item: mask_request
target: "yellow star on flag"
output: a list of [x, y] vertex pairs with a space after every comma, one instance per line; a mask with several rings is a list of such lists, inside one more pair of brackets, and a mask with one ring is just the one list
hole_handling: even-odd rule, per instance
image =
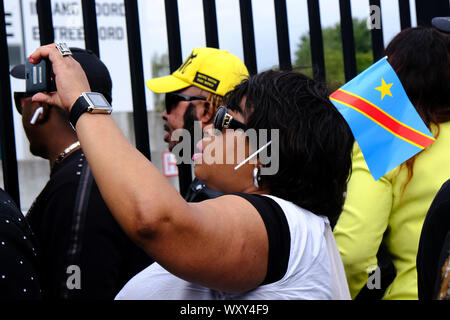
[[392, 93], [390, 91], [391, 86], [392, 88], [393, 83], [387, 84], [386, 83], [382, 77], [382, 85], [380, 87], [376, 87], [375, 89], [381, 92], [381, 100], [383, 100], [386, 94], [392, 97]]

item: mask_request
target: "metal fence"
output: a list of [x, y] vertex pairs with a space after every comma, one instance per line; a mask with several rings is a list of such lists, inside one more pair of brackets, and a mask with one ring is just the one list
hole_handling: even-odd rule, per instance
[[[9, 72], [9, 64], [4, 5], [4, 0], [0, 0], [0, 140], [5, 190], [11, 195], [18, 205], [20, 205], [17, 165]], [[137, 0], [124, 0], [127, 30], [135, 135], [137, 149], [150, 160], [150, 143], [145, 96], [140, 29]], [[319, 80], [325, 81], [324, 49], [320, 16], [319, 0], [307, 0], [310, 31], [312, 65], [314, 77]], [[357, 75], [353, 26], [350, 0], [339, 0], [344, 63], [345, 79], [349, 80]], [[178, 4], [177, 0], [165, 0], [165, 4], [170, 70], [175, 71], [182, 63], [182, 56]], [[251, 0], [239, 0], [244, 59], [250, 74], [257, 74], [254, 26]], [[275, 15], [279, 61], [279, 69], [292, 70], [288, 26], [286, 0], [274, 0]], [[81, 0], [82, 5], [86, 47], [99, 55], [99, 46], [95, 0]], [[417, 25], [429, 25], [432, 17], [450, 15], [449, 0], [416, 0]], [[54, 43], [54, 32], [52, 19], [51, 0], [37, 0], [37, 8], [41, 45]], [[215, 0], [203, 0], [206, 46], [219, 48], [218, 30]], [[374, 61], [382, 57], [384, 49], [382, 18], [380, 14], [380, 28], [371, 29], [373, 55]], [[411, 27], [411, 13], [409, 0], [398, 0], [401, 29]], [[184, 195], [192, 179], [191, 166], [184, 164], [179, 166], [180, 193]], [[380, 0], [369, 0], [369, 5], [381, 7]]]

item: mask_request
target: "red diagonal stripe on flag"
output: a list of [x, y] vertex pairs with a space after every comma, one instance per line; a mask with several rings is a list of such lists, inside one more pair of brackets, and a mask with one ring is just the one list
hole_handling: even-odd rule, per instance
[[330, 99], [351, 107], [368, 117], [381, 126], [393, 134], [400, 138], [421, 148], [425, 148], [433, 143], [436, 140], [424, 134], [407, 126], [386, 113], [376, 106], [368, 101], [358, 96], [339, 89], [330, 95]]

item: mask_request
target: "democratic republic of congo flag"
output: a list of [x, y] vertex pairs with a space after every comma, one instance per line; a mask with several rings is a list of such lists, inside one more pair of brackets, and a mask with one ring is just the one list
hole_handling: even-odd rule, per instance
[[359, 145], [372, 176], [377, 180], [434, 142], [435, 139], [419, 115], [410, 101], [398, 77], [386, 58], [383, 58], [336, 91], [330, 95], [330, 99], [348, 123], [356, 140]]

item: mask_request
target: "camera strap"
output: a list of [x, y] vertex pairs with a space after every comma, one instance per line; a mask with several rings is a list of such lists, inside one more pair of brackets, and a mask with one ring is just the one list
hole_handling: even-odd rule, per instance
[[[85, 228], [85, 224], [89, 199], [94, 179], [86, 160], [84, 159], [83, 163], [83, 168], [78, 185], [71, 227], [71, 230], [66, 265], [68, 267], [73, 265], [77, 265], [81, 253], [83, 240], [83, 235]], [[69, 290], [66, 280], [62, 282], [63, 293], [63, 298], [68, 300], [73, 290]]]

